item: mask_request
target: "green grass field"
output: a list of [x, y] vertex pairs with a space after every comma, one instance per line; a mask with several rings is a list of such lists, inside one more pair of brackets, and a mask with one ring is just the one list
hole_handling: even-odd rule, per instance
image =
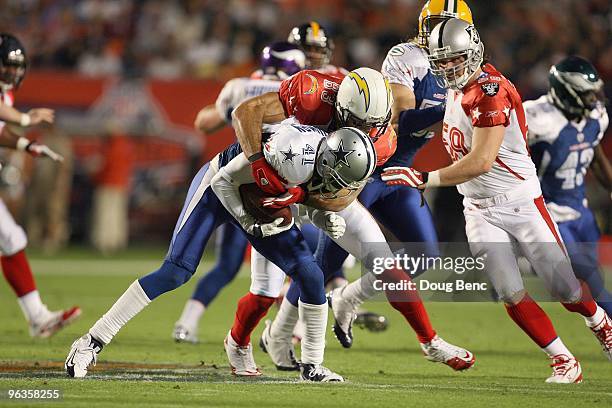
[[[246, 267], [234, 282], [223, 291], [204, 316], [200, 331], [201, 345], [175, 344], [171, 338], [172, 327], [200, 275], [211, 266], [210, 258], [200, 266], [197, 277], [174, 292], [163, 295], [128, 324], [102, 353], [98, 365], [86, 379], [77, 380], [66, 378], [62, 365], [72, 341], [84, 333], [112, 304], [134, 279], [158, 267], [166, 249], [133, 251], [106, 259], [85, 251], [74, 251], [54, 257], [32, 256], [31, 260], [44, 301], [52, 308], [79, 304], [84, 312], [80, 320], [48, 340], [31, 340], [16, 301], [7, 284], [0, 282], [0, 374], [1, 406], [57, 406], [64, 403], [73, 406], [216, 406], [307, 407], [334, 406], [498, 407], [612, 406], [612, 364], [605, 359], [595, 339], [585, 327], [582, 319], [567, 312], [558, 304], [544, 304], [564, 341], [582, 362], [585, 380], [582, 385], [554, 386], [543, 383], [550, 372], [547, 359], [509, 319], [501, 305], [490, 303], [426, 303], [432, 320], [441, 337], [474, 351], [477, 361], [475, 367], [464, 373], [456, 373], [444, 365], [430, 363], [423, 358], [414, 335], [401, 316], [384, 302], [367, 303], [368, 309], [387, 314], [390, 321], [389, 331], [375, 334], [357, 329], [355, 344], [351, 350], [342, 349], [329, 330], [325, 364], [346, 377], [345, 384], [299, 384], [295, 373], [279, 373], [257, 347], [255, 357], [265, 374], [261, 378], [244, 380], [231, 377], [221, 341], [232, 324], [236, 301], [248, 289], [249, 277]], [[60, 389], [64, 395], [61, 402], [15, 402], [6, 399], [7, 389]], [[260, 327], [253, 338], [255, 344], [261, 331]]]

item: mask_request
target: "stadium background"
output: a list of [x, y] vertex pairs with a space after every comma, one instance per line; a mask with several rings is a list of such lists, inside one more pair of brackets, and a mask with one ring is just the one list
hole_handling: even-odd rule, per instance
[[[48, 162], [11, 157], [4, 159], [9, 165], [2, 178], [5, 196], [9, 198], [17, 215], [26, 223], [32, 244], [52, 250], [70, 243], [92, 242], [106, 252], [126, 246], [127, 238], [119, 236], [96, 238], [96, 229], [105, 224], [126, 222], [131, 243], [154, 240], [165, 243], [180, 208], [188, 181], [199, 166], [234, 139], [230, 128], [207, 138], [194, 132], [191, 125], [199, 108], [214, 101], [225, 80], [246, 75], [256, 68], [259, 51], [268, 42], [285, 38], [292, 27], [308, 20], [317, 20], [331, 32], [336, 46], [332, 63], [349, 68], [368, 66], [379, 69], [389, 47], [414, 35], [422, 2], [414, 0], [306, 1], [193, 0], [175, 1], [153, 0], [132, 1], [70, 0], [3, 0], [0, 21], [1, 30], [16, 34], [24, 43], [29, 54], [30, 70], [16, 97], [18, 109], [47, 105], [58, 110], [57, 128], [40, 130], [36, 136], [62, 151], [70, 159], [61, 171]], [[470, 2], [476, 24], [482, 34], [489, 59], [517, 85], [524, 99], [536, 98], [546, 91], [548, 67], [571, 52], [592, 59], [606, 82], [606, 95], [612, 97], [612, 6], [607, 0], [546, 0], [520, 1]], [[429, 196], [439, 224], [441, 240], [464, 240], [462, 228], [461, 221], [459, 199], [453, 188]], [[95, 193], [105, 189], [113, 191], [129, 203], [129, 210], [115, 210], [124, 220], [105, 220]], [[611, 213], [609, 196], [590, 180], [590, 198], [604, 232], [610, 233]], [[438, 138], [421, 153], [416, 166], [426, 170], [449, 160]], [[612, 153], [609, 137], [603, 141], [607, 152]]]

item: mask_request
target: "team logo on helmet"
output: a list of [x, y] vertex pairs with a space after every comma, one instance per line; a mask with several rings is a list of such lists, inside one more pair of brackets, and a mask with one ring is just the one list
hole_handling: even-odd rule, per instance
[[335, 161], [334, 165], [331, 167], [337, 167], [335, 166], [339, 164], [343, 164], [350, 168], [350, 164], [347, 160], [347, 157], [351, 155], [351, 154], [355, 152], [355, 150], [344, 150], [343, 145], [343, 140], [341, 140], [336, 150], [331, 150], [332, 155], [333, 154]]
[[310, 89], [307, 91], [303, 93], [306, 95], [308, 95], [316, 93], [318, 89], [318, 82], [317, 78], [310, 74], [304, 74], [307, 76], [311, 79], [312, 83]]
[[363, 94], [364, 97], [366, 110], [370, 109], [369, 108], [370, 102], [370, 93], [368, 84], [363, 76], [362, 78], [358, 73], [354, 72], [354, 71], [349, 73], [349, 77], [354, 80], [358, 88], [360, 94]]

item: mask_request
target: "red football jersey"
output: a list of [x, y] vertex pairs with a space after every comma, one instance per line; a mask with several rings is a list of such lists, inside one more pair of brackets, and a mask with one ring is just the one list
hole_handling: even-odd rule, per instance
[[[280, 86], [279, 97], [287, 117], [294, 116], [301, 124], [324, 127], [329, 127], [334, 117], [336, 96], [344, 75], [335, 75], [325, 74], [312, 70], [304, 70], [283, 81]], [[379, 166], [385, 163], [395, 150], [396, 144], [396, 138], [394, 132], [387, 131], [373, 143], [377, 154], [377, 162]]]

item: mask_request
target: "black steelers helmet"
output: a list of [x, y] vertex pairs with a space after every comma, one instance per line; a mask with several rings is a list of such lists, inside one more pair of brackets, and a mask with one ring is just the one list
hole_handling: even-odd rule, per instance
[[24, 47], [20, 41], [13, 35], [6, 33], [0, 33], [0, 85], [5, 89], [9, 89], [18, 88], [25, 74], [27, 66], [27, 58]]
[[288, 42], [299, 46], [305, 54], [307, 59], [307, 69], [319, 69], [329, 64], [334, 47], [332, 39], [328, 35], [327, 31], [315, 21], [310, 22], [294, 27], [291, 31], [288, 38]]
[[549, 82], [550, 88], [548, 94], [555, 106], [559, 108], [568, 118], [577, 119], [586, 116], [600, 103], [604, 102], [603, 89], [603, 82], [594, 66], [586, 59], [576, 56], [569, 56], [557, 64], [552, 66], [549, 72]]

